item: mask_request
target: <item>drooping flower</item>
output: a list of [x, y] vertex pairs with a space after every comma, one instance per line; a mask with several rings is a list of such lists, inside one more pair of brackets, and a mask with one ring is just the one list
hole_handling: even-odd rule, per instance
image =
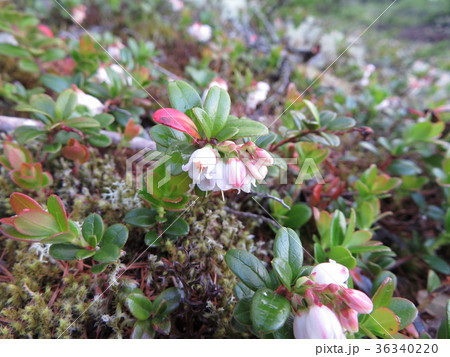
[[74, 91], [76, 92], [78, 105], [81, 105], [86, 107], [93, 116], [100, 114], [104, 111], [105, 107], [103, 103], [98, 99], [92, 96], [87, 94], [80, 89], [75, 86], [74, 87]]
[[208, 92], [212, 87], [217, 86], [220, 88], [225, 89], [223, 90], [228, 91], [228, 86], [227, 82], [223, 79], [219, 77], [215, 78], [209, 83], [209, 84], [205, 91], [203, 92], [202, 97], [202, 102], [204, 102], [208, 93]]
[[347, 284], [346, 283], [349, 277], [349, 273], [348, 269], [344, 266], [335, 262], [334, 260], [331, 260], [327, 263], [323, 263], [319, 264], [313, 269], [311, 273], [311, 277], [313, 281], [319, 284], [337, 284], [346, 288]]
[[228, 177], [228, 182], [233, 188], [240, 189], [244, 186], [247, 173], [245, 164], [241, 160], [237, 158], [230, 158], [226, 164]]
[[228, 168], [224, 160], [219, 160], [219, 161], [216, 165], [212, 174], [213, 179], [215, 183], [215, 187], [211, 190], [216, 191], [227, 191], [234, 188], [233, 187], [230, 183], [229, 183], [227, 170]]
[[188, 163], [182, 166], [182, 170], [188, 172], [189, 177], [193, 180], [193, 185], [198, 185], [199, 188], [204, 191], [208, 191], [213, 189], [215, 185], [212, 174], [215, 167], [218, 162], [218, 155], [215, 150], [209, 147], [204, 147], [193, 152], [189, 159]]
[[86, 16], [86, 11], [87, 9], [85, 5], [81, 4], [76, 6], [72, 9], [72, 14], [74, 21], [80, 24], [85, 20]]
[[120, 41], [116, 41], [116, 42], [112, 44], [107, 47], [107, 51], [111, 57], [112, 56], [116, 61], [120, 60], [120, 55], [121, 49], [125, 48], [125, 47]]
[[[112, 72], [116, 73], [124, 84], [128, 85], [132, 85], [132, 80], [133, 80], [131, 76], [127, 74], [123, 68], [117, 64], [113, 64], [108, 67]], [[98, 82], [100, 83], [104, 83], [108, 86], [112, 85], [113, 82], [108, 73], [105, 66], [100, 66], [93, 78]]]
[[344, 331], [335, 313], [326, 306], [320, 304], [318, 305], [314, 305], [306, 310], [298, 311], [294, 319], [294, 335], [296, 339], [345, 339]]
[[257, 105], [265, 100], [270, 90], [270, 87], [268, 83], [262, 81], [257, 83], [254, 89], [249, 94], [246, 101], [247, 107], [254, 110], [257, 106]]
[[340, 323], [344, 329], [350, 332], [358, 332], [359, 328], [358, 323], [358, 312], [355, 310], [350, 308], [346, 308], [346, 309], [341, 310], [338, 315]]
[[193, 23], [188, 29], [188, 33], [199, 42], [207, 42], [211, 39], [212, 35], [212, 27], [206, 24], [202, 24], [197, 22]]

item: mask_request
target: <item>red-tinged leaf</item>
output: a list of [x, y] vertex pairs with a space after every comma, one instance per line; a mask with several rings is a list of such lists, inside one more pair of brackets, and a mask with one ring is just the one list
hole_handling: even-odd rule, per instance
[[20, 170], [17, 172], [19, 172], [21, 177], [26, 178], [32, 178], [36, 177], [36, 171], [35, 167], [32, 164], [24, 163], [20, 166]]
[[14, 226], [15, 218], [17, 217], [13, 216], [15, 217], [7, 217], [0, 219], [0, 223], [8, 225]]
[[174, 129], [188, 134], [197, 139], [201, 139], [197, 129], [193, 121], [185, 114], [175, 109], [169, 108], [164, 108], [156, 111], [153, 116], [155, 122], [162, 124]]
[[44, 209], [33, 199], [26, 195], [22, 193], [14, 192], [10, 197], [10, 202], [13, 209], [17, 215], [21, 213], [24, 209], [40, 210]]
[[25, 235], [17, 231], [13, 226], [9, 225], [4, 225], [0, 226], [0, 233], [6, 237], [15, 240], [23, 241], [28, 242], [35, 242], [39, 241], [44, 238], [46, 238], [46, 236], [42, 237], [31, 236]]
[[42, 165], [41, 163], [37, 163], [33, 165], [35, 170], [35, 172], [36, 182], [40, 185], [42, 185], [43, 180], [43, 176]]
[[74, 233], [70, 232], [62, 232], [57, 234], [56, 234], [48, 238], [44, 238], [41, 242], [46, 244], [65, 243], [69, 243], [73, 242], [75, 238], [76, 238]]
[[3, 157], [0, 157], [0, 164], [4, 166], [7, 170], [11, 170], [13, 169], [10, 164], [8, 159]]
[[59, 233], [58, 225], [56, 220], [50, 213], [40, 210], [24, 210], [20, 215], [16, 217], [15, 222], [15, 227], [17, 231], [23, 234], [33, 236], [50, 236]]
[[13, 169], [20, 169], [20, 168], [23, 163], [27, 163], [27, 159], [25, 154], [24, 153], [24, 152], [19, 149], [13, 149], [8, 152], [8, 159], [10, 164]]
[[43, 187], [46, 187], [52, 184], [53, 183], [53, 179], [52, 175], [48, 172], [44, 172], [42, 176], [42, 183], [41, 183]]
[[59, 197], [55, 195], [52, 195], [48, 198], [47, 203], [47, 207], [48, 211], [56, 220], [60, 231], [69, 231], [69, 225], [67, 215], [63, 203]]
[[72, 138], [70, 138], [66, 146], [62, 149], [62, 153], [64, 157], [70, 160], [77, 161], [81, 164], [87, 162], [89, 159], [89, 151], [87, 147], [79, 143], [76, 139]]
[[10, 176], [13, 182], [18, 185], [18, 186], [28, 190], [33, 190], [39, 187], [39, 185], [36, 181], [36, 177], [25, 177], [21, 176], [20, 172], [16, 170], [11, 172], [10, 171]]

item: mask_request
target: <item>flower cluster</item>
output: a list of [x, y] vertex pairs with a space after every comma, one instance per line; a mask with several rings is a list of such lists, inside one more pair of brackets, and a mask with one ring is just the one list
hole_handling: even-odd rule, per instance
[[[268, 172], [268, 166], [273, 165], [273, 158], [268, 152], [258, 147], [250, 141], [242, 145], [237, 145], [231, 141], [225, 141], [214, 147], [206, 146], [193, 152], [188, 163], [182, 166], [182, 169], [187, 172], [193, 181], [192, 186], [197, 185], [201, 191], [224, 191], [235, 189], [250, 193], [252, 186], [256, 186], [256, 181], [260, 181], [264, 179]], [[228, 158], [222, 158], [219, 152], [228, 155]]]
[[294, 334], [296, 338], [301, 339], [326, 338], [329, 339], [345, 339], [345, 331], [353, 333], [359, 331], [358, 322], [358, 313], [367, 314], [372, 312], [373, 304], [369, 297], [362, 292], [358, 290], [348, 288], [346, 283], [349, 277], [349, 273], [347, 268], [331, 260], [330, 262], [317, 265], [313, 270], [309, 278], [305, 278], [303, 285], [307, 287], [303, 298], [299, 298], [297, 312], [294, 321]]

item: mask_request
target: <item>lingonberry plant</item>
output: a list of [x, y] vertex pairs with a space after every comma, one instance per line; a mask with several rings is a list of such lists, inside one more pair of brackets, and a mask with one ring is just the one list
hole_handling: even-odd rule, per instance
[[[20, 144], [26, 144], [33, 140], [38, 140], [44, 143], [43, 150], [51, 154], [59, 153], [66, 144], [70, 147], [81, 140], [98, 147], [105, 147], [111, 144], [111, 139], [100, 131], [108, 126], [114, 121], [114, 117], [96, 109], [92, 113], [92, 106], [85, 94], [68, 89], [61, 93], [55, 101], [46, 94], [38, 94], [31, 97], [29, 104], [22, 104], [15, 108], [19, 111], [30, 112], [43, 123], [43, 126], [29, 126], [25, 125], [20, 127], [15, 130], [15, 136]], [[97, 100], [95, 97], [90, 98]]]
[[8, 140], [3, 143], [3, 156], [0, 156], [0, 162], [9, 172], [11, 178], [15, 184], [27, 190], [41, 190], [50, 186], [53, 181], [52, 175], [48, 172], [43, 172], [42, 165], [40, 162], [35, 163], [30, 151], [26, 148]]
[[[274, 258], [272, 262], [273, 271], [269, 272], [263, 263], [253, 255], [243, 250], [230, 250], [225, 258], [228, 265], [240, 281], [235, 287], [235, 296], [239, 301], [234, 310], [234, 320], [237, 325], [250, 331], [260, 337], [290, 338], [336, 338], [341, 339], [347, 336], [391, 337], [410, 324], [418, 314], [414, 304], [405, 299], [392, 297], [394, 289], [392, 278], [386, 278], [370, 299], [364, 292], [348, 287], [353, 284], [347, 267], [332, 260], [312, 266], [303, 266], [303, 248], [299, 237], [292, 229], [282, 228], [277, 233], [274, 243]], [[344, 261], [348, 262], [349, 257], [338, 256]]]
[[117, 261], [120, 255], [121, 249], [125, 244], [128, 238], [128, 230], [123, 224], [115, 224], [105, 229], [102, 218], [97, 214], [91, 214], [86, 218], [81, 226], [81, 233], [79, 226], [67, 217], [64, 205], [58, 196], [52, 195], [47, 199], [47, 211], [29, 196], [19, 193], [13, 193], [9, 199], [16, 216], [1, 219], [0, 231], [4, 236], [16, 240], [30, 242], [37, 242], [51, 245], [49, 252], [55, 259], [66, 260], [85, 259], [91, 257], [100, 264], [92, 266], [92, 272], [98, 273], [104, 270], [108, 264]]

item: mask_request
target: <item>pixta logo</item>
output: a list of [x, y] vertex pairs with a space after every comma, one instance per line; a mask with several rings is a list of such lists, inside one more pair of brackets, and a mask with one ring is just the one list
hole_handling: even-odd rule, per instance
[[[145, 185], [149, 188], [155, 187], [155, 186], [160, 187], [169, 181], [171, 176], [171, 171], [170, 167], [167, 163], [172, 157], [157, 151], [151, 151], [148, 149], [143, 149], [126, 160], [126, 184], [130, 186], [134, 185], [137, 190], [143, 189]], [[158, 175], [158, 182], [153, 182], [155, 176], [153, 173], [158, 169], [163, 169], [164, 175]]]

